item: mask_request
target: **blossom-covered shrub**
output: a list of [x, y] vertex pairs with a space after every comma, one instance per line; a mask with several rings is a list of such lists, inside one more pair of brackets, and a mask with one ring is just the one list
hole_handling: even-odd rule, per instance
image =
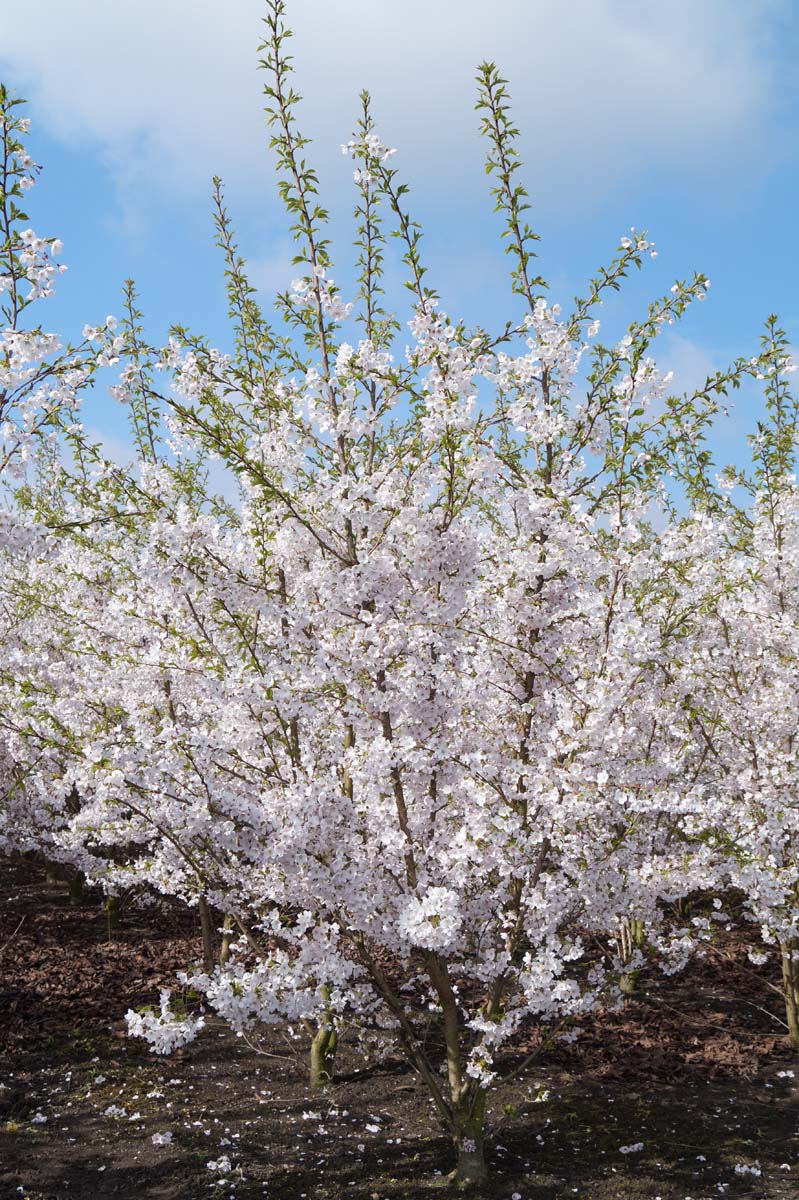
[[[734, 882], [782, 943], [794, 936], [782, 806], [793, 762], [789, 716], [767, 726], [767, 693], [779, 671], [781, 559], [758, 497], [749, 540], [718, 505], [703, 438], [725, 392], [786, 359], [778, 340], [711, 377], [697, 393], [675, 395], [650, 354], [657, 335], [708, 293], [704, 275], [678, 283], [616, 338], [599, 340], [601, 300], [656, 251], [644, 235], [631, 233], [569, 311], [552, 302], [538, 268], [505, 83], [491, 63], [479, 68], [478, 105], [493, 193], [512, 263], [512, 319], [473, 329], [446, 313], [430, 285], [391, 151], [376, 135], [368, 95], [345, 153], [355, 161], [357, 287], [350, 301], [338, 291], [316, 183], [297, 124], [282, 0], [271, 0], [263, 49], [273, 149], [297, 247], [298, 280], [276, 303], [283, 325], [274, 329], [257, 304], [216, 182], [216, 232], [225, 260], [234, 342], [227, 354], [178, 326], [165, 349], [148, 347], [131, 284], [119, 332], [88, 331], [106, 357], [123, 360], [113, 396], [127, 406], [139, 463], [131, 472], [108, 461], [74, 422], [63, 425], [64, 454], [47, 479], [22, 494], [28, 551], [3, 555], [2, 591], [13, 652], [0, 678], [1, 728], [28, 807], [56, 847], [110, 889], [134, 881], [224, 914], [235, 940], [227, 962], [183, 975], [236, 1030], [282, 1020], [309, 1029], [328, 1075], [338, 1029], [380, 1031], [400, 1044], [423, 1079], [455, 1148], [459, 1181], [483, 1178], [485, 1105], [518, 1033], [530, 1021], [558, 1027], [619, 999], [619, 983], [656, 951], [668, 971], [682, 965], [704, 930], [667, 923], [667, 903], [706, 885]], [[768, 778], [769, 849], [764, 858], [743, 830], [766, 800], [750, 787], [754, 731], [782, 747]], [[159, 1014], [129, 1014], [129, 1028], [165, 1053], [195, 1034], [203, 1019], [175, 1017], [166, 994]], [[390, 308], [382, 286], [390, 233], [398, 238], [412, 301], [404, 326]], [[742, 706], [728, 712], [730, 673], [755, 645]], [[239, 485], [235, 503], [213, 492], [207, 464], [215, 462]], [[717, 650], [729, 596], [737, 631], [726, 650]], [[743, 855], [726, 853], [731, 810]], [[428, 1033], [432, 1022], [444, 1047], [444, 1075]], [[620, 930], [642, 931], [625, 951]], [[789, 915], [774, 924], [775, 896]], [[723, 688], [706, 664], [723, 664]], [[18, 826], [11, 798], [6, 827]]]

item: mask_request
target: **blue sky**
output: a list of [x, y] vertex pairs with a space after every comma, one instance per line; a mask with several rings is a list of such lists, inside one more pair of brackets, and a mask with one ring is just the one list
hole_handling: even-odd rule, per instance
[[[754, 352], [764, 316], [777, 311], [795, 344], [799, 340], [797, 185], [799, 181], [799, 9], [794, 0], [576, 0], [565, 6], [537, 0], [289, 0], [302, 118], [330, 208], [337, 280], [347, 292], [353, 198], [350, 163], [339, 152], [355, 121], [360, 87], [369, 87], [382, 139], [399, 150], [394, 163], [411, 186], [410, 204], [425, 229], [424, 256], [447, 311], [490, 327], [515, 314], [482, 162], [474, 103], [474, 69], [480, 58], [494, 58], [510, 82], [545, 275], [555, 298], [568, 302], [631, 226], [648, 229], [661, 254], [603, 316], [613, 333], [678, 278], [700, 269], [712, 279], [710, 298], [664, 340], [657, 358], [687, 387], [737, 354]], [[210, 218], [210, 177], [222, 174], [241, 246], [265, 301], [295, 275], [269, 154], [256, 52], [262, 33], [260, 0], [138, 0], [134, 5], [111, 5], [105, 0], [28, 0], [0, 8], [0, 78], [30, 101], [33, 154], [46, 168], [28, 206], [35, 230], [62, 238], [68, 271], [42, 319], [47, 327], [69, 335], [119, 309], [119, 285], [131, 275], [138, 285], [150, 335], [160, 341], [172, 321], [184, 323], [222, 345], [227, 340], [222, 272]], [[719, 459], [739, 458], [749, 402], [745, 397], [716, 438]], [[86, 422], [112, 439], [120, 434], [123, 418], [111, 399], [99, 395], [87, 405]]]

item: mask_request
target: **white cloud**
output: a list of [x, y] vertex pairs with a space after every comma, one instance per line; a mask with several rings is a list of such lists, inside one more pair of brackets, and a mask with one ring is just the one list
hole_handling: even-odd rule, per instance
[[676, 393], [697, 391], [705, 385], [707, 379], [713, 375], [722, 365], [715, 354], [711, 353], [708, 348], [685, 336], [670, 332], [665, 339], [657, 357], [659, 366], [664, 372], [671, 371], [674, 375], [672, 389]]
[[277, 249], [269, 254], [249, 260], [247, 264], [247, 272], [249, 281], [261, 297], [270, 301], [278, 294], [289, 289], [292, 281], [302, 270], [291, 262], [297, 249], [286, 240], [281, 240]]
[[122, 436], [107, 429], [90, 424], [85, 431], [86, 436], [89, 441], [98, 444], [111, 462], [124, 467], [135, 461], [137, 456], [136, 450], [132, 440], [128, 435]]
[[[305, 126], [318, 142], [314, 151], [327, 175], [352, 125], [360, 87], [370, 87], [384, 138], [403, 150], [402, 171], [413, 180], [447, 193], [479, 175], [473, 76], [477, 61], [494, 57], [510, 80], [534, 193], [551, 199], [563, 189], [590, 205], [593, 195], [658, 162], [667, 167], [681, 164], [705, 174], [735, 170], [745, 143], [762, 140], [778, 77], [769, 40], [785, 0], [576, 0], [559, 4], [540, 0], [342, 0], [293, 0], [289, 6]], [[103, 0], [27, 0], [0, 10], [0, 67], [7, 80], [35, 100], [37, 116], [62, 138], [95, 139], [115, 166], [123, 191], [145, 176], [173, 192], [178, 185], [206, 190], [211, 174], [220, 172], [239, 193], [263, 194], [270, 170], [255, 47], [262, 36], [263, 0], [140, 0], [131, 5]], [[334, 170], [345, 181], [347, 168], [339, 156]]]

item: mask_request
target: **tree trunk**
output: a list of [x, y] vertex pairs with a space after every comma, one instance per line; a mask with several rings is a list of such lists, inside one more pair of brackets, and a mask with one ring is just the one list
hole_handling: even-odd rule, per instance
[[334, 1079], [335, 1057], [337, 1045], [337, 1032], [331, 1025], [322, 1024], [313, 1038], [311, 1049], [310, 1074], [310, 1084], [312, 1088], [321, 1090], [330, 1086]]
[[210, 908], [204, 897], [200, 897], [198, 903], [203, 945], [203, 967], [206, 974], [211, 974], [214, 969], [215, 962], [213, 928]]
[[74, 903], [79, 903], [84, 899], [85, 881], [85, 875], [83, 871], [77, 871], [73, 877], [69, 888], [70, 901]]
[[451, 1177], [452, 1182], [457, 1186], [463, 1188], [478, 1186], [487, 1180], [487, 1171], [484, 1150], [484, 1125], [486, 1101], [486, 1092], [481, 1088], [476, 1088], [465, 1096], [463, 1100], [455, 1109], [455, 1122], [454, 1141], [456, 1156], [456, 1165]]
[[428, 973], [437, 993], [442, 1012], [451, 1108], [449, 1121], [456, 1155], [456, 1164], [450, 1181], [459, 1188], [467, 1188], [481, 1185], [487, 1178], [484, 1150], [484, 1131], [486, 1100], [486, 1090], [464, 1071], [462, 1053], [462, 1030], [456, 994], [452, 986], [447, 963], [434, 954], [425, 956]]
[[[628, 965], [631, 961], [635, 950], [644, 947], [644, 922], [637, 918], [625, 917], [621, 923], [620, 931], [617, 936], [617, 942], [622, 963]], [[621, 976], [619, 982], [620, 990], [627, 995], [633, 995], [637, 990], [639, 970], [626, 970]]]
[[113, 894], [109, 894], [106, 899], [104, 909], [106, 917], [108, 937], [110, 941], [112, 931], [118, 927], [120, 916], [120, 909], [118, 897]]
[[220, 966], [224, 967], [229, 959], [230, 947], [233, 937], [233, 921], [230, 914], [226, 914], [223, 921], [223, 932], [220, 946], [219, 959]]
[[799, 1052], [799, 944], [795, 939], [781, 945], [783, 989], [785, 997], [786, 1017], [790, 1042], [793, 1049]]
[[[310, 1068], [310, 1086], [316, 1089], [325, 1089], [333, 1082], [338, 1035], [329, 1008], [326, 1007], [317, 1031], [312, 1040]], [[326, 1006], [329, 1005], [330, 992], [326, 985], [319, 989]]]

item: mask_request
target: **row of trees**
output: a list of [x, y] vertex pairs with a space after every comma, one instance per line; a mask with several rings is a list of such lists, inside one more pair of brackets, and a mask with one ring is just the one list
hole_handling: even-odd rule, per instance
[[[375, 133], [368, 95], [347, 151], [355, 161], [357, 291], [347, 304], [334, 284], [325, 213], [297, 123], [282, 0], [269, 0], [263, 53], [272, 147], [297, 249], [298, 280], [277, 301], [278, 325], [265, 319], [237, 248], [218, 180], [213, 195], [233, 333], [227, 353], [178, 326], [165, 349], [149, 346], [132, 284], [118, 325], [110, 319], [67, 348], [29, 322], [29, 306], [51, 290], [60, 243], [29, 231], [22, 196], [35, 177], [19, 103], [2, 90], [0, 414], [5, 505], [0, 528], [0, 846], [68, 861], [112, 894], [133, 882], [182, 899], [225, 922], [225, 962], [185, 976], [236, 1030], [279, 1020], [312, 1027], [315, 1081], [329, 1079], [338, 1034], [378, 1030], [405, 1049], [454, 1143], [459, 1183], [483, 1178], [486, 1103], [521, 1027], [535, 1020], [553, 1031], [617, 998], [649, 955], [673, 971], [713, 929], [712, 920], [679, 917], [678, 902], [697, 892], [734, 893], [781, 965], [789, 1037], [799, 1050], [799, 828], [795, 785], [799, 699], [799, 498], [793, 473], [797, 423], [787, 339], [771, 317], [756, 356], [741, 358], [690, 394], [675, 394], [649, 353], [658, 334], [707, 293], [704, 276], [678, 282], [615, 342], [601, 342], [597, 310], [653, 250], [643, 235], [630, 235], [568, 311], [550, 303], [538, 265], [505, 82], [491, 63], [478, 70], [478, 111], [491, 187], [512, 267], [512, 320], [473, 329], [445, 314], [426, 277], [420, 237], [386, 148]], [[748, 469], [715, 473], [705, 440], [725, 395], [762, 379], [765, 399]], [[136, 466], [112, 463], [75, 418], [81, 395], [109, 365], [120, 372], [112, 393], [127, 407]], [[193, 1036], [201, 1023], [164, 1003], [159, 1013], [131, 1014], [131, 1028], [164, 1052]], [[408, 346], [382, 285], [392, 239], [398, 243], [411, 297]], [[221, 464], [238, 490], [216, 486]]]

